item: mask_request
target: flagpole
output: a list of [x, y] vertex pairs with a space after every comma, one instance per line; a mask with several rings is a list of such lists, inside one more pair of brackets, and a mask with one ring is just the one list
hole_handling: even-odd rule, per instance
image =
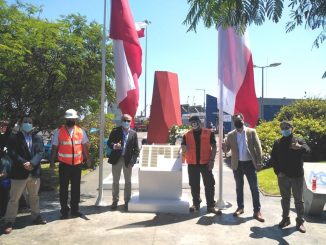
[[219, 136], [218, 142], [219, 148], [218, 154], [219, 160], [219, 197], [217, 202], [217, 206], [220, 210], [221, 209], [225, 208], [225, 204], [223, 200], [223, 163], [224, 165], [223, 158], [222, 144], [223, 142], [223, 116], [224, 118], [223, 111], [223, 80], [219, 78], [220, 75], [222, 75], [222, 74], [218, 74], [218, 78], [219, 82], [219, 99], [218, 103], [219, 113], [219, 125], [218, 123], [219, 129], [218, 128]]
[[95, 204], [97, 206], [105, 206], [107, 205], [103, 198], [103, 160], [104, 138], [104, 128], [105, 122], [104, 109], [105, 95], [106, 67], [106, 0], [104, 0], [104, 16], [103, 25], [102, 50], [102, 69], [101, 90], [101, 95], [100, 116], [100, 136], [99, 157], [99, 180], [98, 193], [98, 197]]

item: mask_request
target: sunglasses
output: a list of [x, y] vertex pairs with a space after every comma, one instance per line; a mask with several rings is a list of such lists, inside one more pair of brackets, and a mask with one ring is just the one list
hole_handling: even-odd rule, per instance
[[131, 120], [124, 119], [123, 122], [131, 122]]

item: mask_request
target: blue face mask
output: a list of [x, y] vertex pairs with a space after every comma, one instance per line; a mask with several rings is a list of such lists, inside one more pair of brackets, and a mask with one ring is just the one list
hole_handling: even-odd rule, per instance
[[285, 137], [286, 137], [290, 136], [292, 132], [291, 129], [287, 129], [285, 130], [281, 130], [281, 134]]
[[129, 129], [130, 127], [130, 122], [124, 121], [122, 123], [122, 127], [126, 129]]
[[22, 127], [21, 129], [25, 132], [28, 133], [32, 131], [33, 127], [33, 124], [28, 123], [24, 123], [23, 122]]

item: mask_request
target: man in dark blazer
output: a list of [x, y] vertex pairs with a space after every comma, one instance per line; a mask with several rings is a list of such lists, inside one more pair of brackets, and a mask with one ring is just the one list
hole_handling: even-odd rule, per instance
[[125, 210], [128, 210], [128, 203], [130, 199], [131, 195], [131, 182], [132, 168], [136, 162], [139, 154], [138, 138], [136, 132], [130, 128], [130, 125], [132, 118], [129, 114], [124, 114], [122, 117], [122, 125], [113, 129], [110, 134], [108, 142], [108, 146], [112, 149], [111, 153], [110, 153], [108, 162], [112, 165], [112, 170], [113, 180], [112, 193], [113, 201], [111, 207], [112, 210], [116, 210], [118, 205], [119, 197], [119, 182], [121, 174], [121, 170], [123, 169], [124, 177], [125, 180], [124, 197], [125, 204], [124, 205]]
[[42, 137], [35, 134], [33, 134], [33, 120], [29, 117], [24, 117], [21, 124], [21, 130], [16, 134], [10, 136], [8, 144], [8, 152], [12, 160], [10, 176], [11, 181], [10, 198], [5, 216], [5, 224], [4, 233], [7, 234], [11, 233], [13, 224], [17, 215], [19, 200], [25, 188], [27, 188], [33, 223], [38, 224], [46, 224], [46, 222], [40, 215], [39, 201], [40, 175], [41, 169], [40, 162], [44, 155], [44, 147]]

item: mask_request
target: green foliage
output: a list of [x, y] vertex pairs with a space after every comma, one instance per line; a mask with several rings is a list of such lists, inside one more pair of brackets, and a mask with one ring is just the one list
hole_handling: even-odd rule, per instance
[[319, 161], [326, 160], [326, 122], [325, 118], [326, 112], [326, 101], [321, 99], [308, 99], [304, 100], [299, 100], [291, 105], [282, 107], [280, 112], [272, 122], [264, 122], [258, 126], [256, 129], [262, 144], [264, 160], [268, 161], [273, 144], [276, 139], [281, 137], [279, 125], [280, 121], [285, 120], [292, 120], [294, 127], [294, 135], [303, 138], [311, 148], [312, 152], [306, 159], [310, 161]]
[[[99, 153], [100, 137], [99, 133], [100, 134], [99, 130], [93, 133], [90, 133], [91, 128], [99, 129], [100, 128], [100, 124], [99, 113], [93, 113], [85, 117], [81, 124], [81, 125], [88, 133], [88, 135], [90, 143], [90, 147], [89, 151], [93, 161], [97, 164], [98, 162]], [[104, 138], [108, 138], [109, 135], [112, 129], [116, 126], [112, 121], [114, 119], [114, 115], [112, 114], [106, 114], [105, 117]], [[104, 147], [102, 150], [104, 151]]]
[[179, 126], [177, 125], [173, 125], [169, 130], [169, 142], [171, 145], [175, 145], [178, 138], [182, 138], [185, 133], [190, 130], [191, 127], [188, 125], [183, 125]]
[[[100, 101], [101, 75], [101, 54], [102, 26], [94, 21], [88, 24], [85, 17], [78, 14], [72, 14], [53, 22], [36, 17], [41, 9], [32, 5], [19, 3], [7, 6], [5, 2], [0, 0], [0, 88], [0, 114], [3, 118], [14, 120], [28, 114], [34, 117], [34, 124], [38, 126], [40, 130], [50, 130], [56, 128], [59, 123], [58, 120], [68, 108], [73, 108], [82, 113], [89, 111], [94, 111], [96, 107], [99, 108]], [[107, 68], [106, 73], [107, 77], [106, 86], [107, 95], [109, 102], [114, 100], [114, 89], [110, 82], [113, 77], [113, 58], [111, 45], [107, 45]]]

